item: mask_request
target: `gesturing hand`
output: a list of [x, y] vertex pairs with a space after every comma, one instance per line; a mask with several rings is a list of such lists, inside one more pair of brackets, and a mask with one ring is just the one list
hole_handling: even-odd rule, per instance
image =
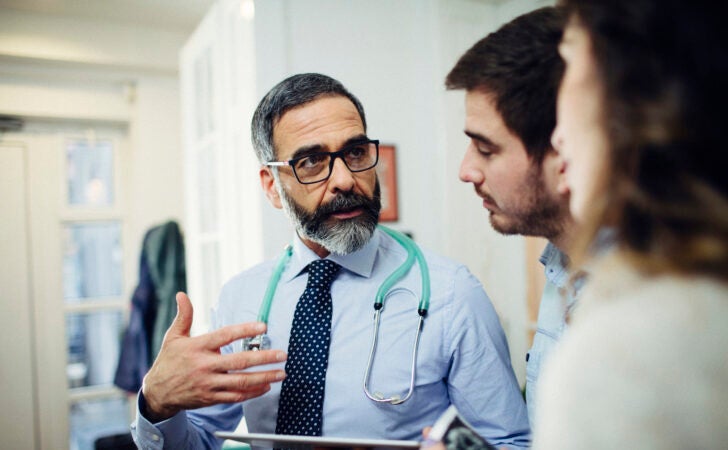
[[251, 351], [222, 355], [219, 348], [236, 340], [257, 335], [264, 332], [267, 327], [262, 323], [246, 323], [228, 326], [200, 336], [190, 337], [193, 314], [191, 302], [185, 293], [179, 292], [176, 297], [178, 308], [177, 315], [166, 333], [159, 353], [151, 368], [144, 378], [142, 390], [146, 405], [145, 417], [154, 423], [171, 417], [181, 410], [197, 408], [222, 403], [239, 402], [262, 395], [270, 389], [270, 383], [280, 381], [286, 376], [283, 370], [238, 373], [229, 371], [238, 371], [254, 366], [284, 361], [287, 356], [285, 352], [277, 350]]

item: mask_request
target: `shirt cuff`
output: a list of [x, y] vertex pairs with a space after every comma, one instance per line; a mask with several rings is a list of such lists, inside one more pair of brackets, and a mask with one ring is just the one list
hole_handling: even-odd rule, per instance
[[165, 447], [171, 449], [184, 448], [184, 444], [187, 428], [187, 421], [186, 412], [183, 410], [170, 418], [153, 424], [141, 412], [146, 410], [146, 405], [144, 397], [140, 389], [137, 397], [136, 414], [136, 419], [132, 426], [132, 434], [137, 445], [143, 450], [160, 450]]

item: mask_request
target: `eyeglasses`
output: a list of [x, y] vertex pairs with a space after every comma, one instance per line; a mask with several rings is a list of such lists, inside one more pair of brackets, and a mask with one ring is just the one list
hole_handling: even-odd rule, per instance
[[336, 152], [318, 152], [284, 161], [275, 161], [263, 163], [267, 166], [291, 166], [294, 174], [299, 182], [303, 184], [312, 184], [327, 180], [331, 175], [336, 158], [341, 158], [348, 169], [353, 173], [366, 171], [375, 167], [378, 161], [378, 154], [379, 140], [363, 140], [349, 145]]

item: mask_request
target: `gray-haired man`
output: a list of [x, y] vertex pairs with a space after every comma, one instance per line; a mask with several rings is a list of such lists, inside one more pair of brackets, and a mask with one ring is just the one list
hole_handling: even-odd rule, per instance
[[[421, 273], [415, 266], [389, 290], [381, 316], [381, 330], [369, 380], [371, 399], [362, 390], [372, 336], [373, 302], [381, 285], [408, 258], [408, 252], [398, 241], [377, 227], [380, 203], [376, 171], [379, 142], [368, 137], [363, 107], [337, 80], [318, 74], [300, 74], [282, 81], [263, 98], [255, 113], [252, 126], [254, 148], [261, 163], [259, 174], [264, 192], [275, 208], [283, 208], [296, 227], [291, 253], [284, 257], [281, 273], [273, 260], [241, 273], [225, 285], [213, 316], [213, 333], [192, 339], [186, 336], [192, 312], [185, 295], [180, 298], [181, 315], [170, 330], [159, 357], [144, 381], [134, 433], [137, 443], [150, 448], [209, 448], [221, 445], [212, 432], [234, 429], [244, 414], [250, 432], [297, 434], [387, 439], [418, 439], [422, 428], [432, 423], [452, 403], [491, 442], [516, 448], [528, 446], [529, 432], [526, 411], [511, 367], [507, 345], [499, 320], [481, 285], [465, 267], [426, 251], [425, 256], [431, 280], [429, 311], [418, 311], [422, 288]], [[275, 288], [266, 329], [271, 348], [288, 349], [288, 362], [283, 351], [236, 352], [238, 339], [260, 333], [264, 325], [235, 325], [256, 320], [266, 290]], [[411, 369], [412, 347], [420, 317], [424, 317], [414, 373]], [[272, 362], [265, 372], [227, 372]], [[314, 312], [301, 312], [314, 296], [324, 303]], [[331, 275], [323, 288], [311, 288], [311, 278], [316, 282]], [[300, 338], [301, 328], [314, 331], [315, 339]], [[415, 378], [411, 398], [406, 399], [412, 374]], [[325, 332], [321, 333], [320, 316], [326, 316]], [[287, 377], [282, 384], [272, 384], [281, 378], [284, 367]], [[319, 261], [328, 261], [325, 269], [319, 269]]]

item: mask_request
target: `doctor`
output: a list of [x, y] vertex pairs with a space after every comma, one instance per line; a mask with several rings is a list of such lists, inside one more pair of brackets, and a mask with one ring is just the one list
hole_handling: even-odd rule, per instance
[[[253, 145], [261, 165], [259, 173], [264, 192], [273, 205], [284, 210], [296, 227], [289, 259], [284, 257], [278, 277], [276, 261], [266, 262], [236, 276], [224, 286], [213, 316], [213, 331], [206, 335], [189, 338], [192, 310], [187, 296], [178, 294], [179, 313], [139, 394], [137, 419], [131, 429], [140, 448], [218, 448], [221, 443], [212, 433], [235, 428], [244, 414], [250, 432], [392, 439], [418, 439], [422, 428], [433, 423], [450, 404], [454, 404], [482, 435], [498, 446], [521, 448], [530, 444], [527, 414], [510, 362], [506, 340], [495, 311], [481, 285], [465, 267], [425, 251], [424, 256], [429, 273], [431, 293], [428, 311], [423, 314], [419, 302], [423, 294], [422, 274], [416, 264], [386, 292], [376, 348], [366, 382], [372, 399], [363, 392], [373, 334], [374, 301], [380, 287], [409, 257], [407, 248], [377, 227], [380, 205], [379, 186], [374, 168], [378, 158], [378, 142], [367, 135], [365, 115], [360, 102], [337, 81], [321, 74], [299, 74], [282, 81], [261, 100], [252, 122]], [[272, 350], [242, 351], [241, 339], [261, 334], [265, 330]], [[269, 289], [273, 289], [267, 324], [257, 323], [262, 302]], [[412, 371], [413, 345], [421, 316], [425, 318]], [[412, 376], [415, 382], [409, 399], [408, 395]]]

